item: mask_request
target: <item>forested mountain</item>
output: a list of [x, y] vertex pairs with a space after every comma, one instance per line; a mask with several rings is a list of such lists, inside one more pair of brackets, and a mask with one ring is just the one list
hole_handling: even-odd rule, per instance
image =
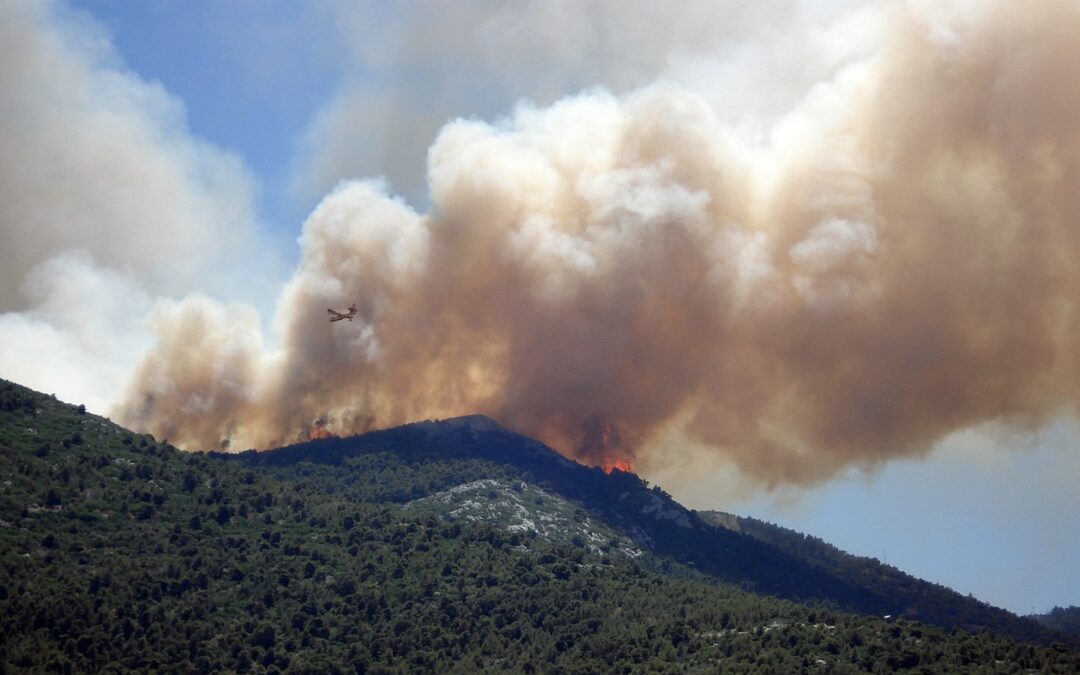
[[[262, 453], [218, 456], [250, 466], [284, 469], [296, 465], [345, 467], [360, 457], [392, 450], [411, 464], [440, 463], [447, 459], [482, 460], [499, 466], [502, 470], [581, 505], [600, 520], [653, 553], [754, 592], [881, 617], [888, 615], [970, 630], [989, 629], [1019, 639], [1048, 644], [1063, 637], [1037, 623], [887, 567], [864, 563], [820, 541], [816, 546], [801, 535], [742, 518], [740, 527], [724, 527], [715, 514], [699, 514], [680, 505], [658, 486], [651, 486], [634, 474], [583, 466], [567, 459], [538, 442], [505, 429], [486, 417], [473, 416], [438, 422], [422, 422], [346, 439], [323, 439]], [[382, 496], [391, 501], [404, 502], [426, 491], [414, 485], [410, 490]], [[341, 472], [328, 471], [325, 481], [341, 480]]]
[[[224, 457], [185, 453], [46, 396], [0, 381], [0, 672], [194, 671], [281, 672], [576, 672], [683, 671], [858, 672], [915, 668], [952, 672], [967, 669], [1077, 672], [1080, 658], [1062, 647], [1040, 647], [986, 632], [950, 631], [907, 620], [889, 621], [759, 595], [677, 562], [720, 549], [711, 542], [675, 559], [683, 540], [664, 531], [720, 532], [716, 542], [746, 541], [766, 552], [766, 543], [715, 528], [630, 474], [609, 475], [574, 464], [481, 418], [420, 424], [352, 439], [331, 440], [264, 454]], [[751, 587], [753, 560], [727, 574]]]
[[1075, 606], [1065, 607], [1056, 607], [1048, 613], [1040, 615], [1031, 615], [1028, 617], [1048, 627], [1074, 637], [1080, 637], [1080, 607]]
[[[907, 616], [946, 626], [985, 626], [1018, 638], [1045, 642], [1061, 639], [1062, 626], [1038, 617], [1026, 617], [1022, 619], [943, 586], [919, 579], [873, 558], [851, 555], [818, 538], [756, 519], [715, 511], [708, 511], [698, 514], [707, 522], [730, 531], [741, 533], [795, 557], [831, 575], [849, 580], [879, 596], [886, 597]], [[1054, 635], [1032, 630], [1032, 620], [1054, 630]]]

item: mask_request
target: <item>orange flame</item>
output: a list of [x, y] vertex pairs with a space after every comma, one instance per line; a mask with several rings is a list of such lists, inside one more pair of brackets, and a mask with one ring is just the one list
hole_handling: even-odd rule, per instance
[[606, 458], [601, 467], [606, 474], [611, 474], [614, 469], [625, 473], [633, 473], [633, 465], [631, 461], [626, 459], [616, 459]]
[[337, 436], [328, 429], [325, 421], [319, 420], [311, 427], [307, 429], [303, 436], [309, 441], [330, 438], [337, 438]]
[[600, 463], [601, 468], [607, 474], [611, 474], [615, 470], [627, 473], [632, 473], [633, 465], [631, 460], [623, 456], [621, 437], [617, 429], [605, 421], [595, 420], [593, 428], [593, 440], [592, 447], [598, 451], [602, 459]]

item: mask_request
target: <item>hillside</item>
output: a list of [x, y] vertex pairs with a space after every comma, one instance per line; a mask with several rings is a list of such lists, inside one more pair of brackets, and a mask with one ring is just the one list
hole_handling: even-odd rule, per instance
[[[308, 447], [231, 458], [184, 453], [66, 404], [6, 382], [0, 385], [0, 671], [71, 672], [123, 671], [350, 672], [530, 672], [694, 671], [705, 670], [866, 672], [931, 666], [940, 670], [1023, 668], [1065, 673], [1080, 669], [1078, 656], [986, 634], [953, 633], [910, 621], [889, 622], [752, 594], [650, 553], [640, 542], [661, 541], [659, 520], [683, 528], [662, 493], [654, 525], [645, 522], [633, 539], [611, 524], [615, 519], [553, 488], [541, 478], [468, 449], [487, 434], [479, 420], [414, 426], [402, 432], [323, 443], [327, 451], [315, 456]], [[455, 449], [440, 457], [431, 445], [403, 443], [421, 433]], [[547, 457], [542, 446], [529, 441], [523, 456]], [[610, 478], [617, 485], [641, 484], [627, 474]], [[604, 475], [555, 459], [568, 470]]]
[[[345, 467], [358, 458], [391, 450], [413, 464], [454, 460], [480, 460], [500, 466], [511, 475], [575, 502], [647, 551], [754, 592], [875, 616], [891, 615], [964, 630], [991, 630], [1023, 640], [1046, 644], [1063, 639], [1061, 635], [1037, 623], [890, 568], [849, 564], [853, 558], [823, 543], [814, 548], [799, 533], [778, 534], [778, 530], [744, 519], [741, 527], [717, 527], [717, 516], [688, 510], [657, 486], [651, 486], [635, 475], [614, 470], [609, 476], [599, 469], [574, 463], [538, 442], [507, 430], [488, 418], [474, 416], [439, 422], [423, 422], [346, 439], [323, 439], [262, 453], [218, 456], [250, 466], [286, 468], [300, 464]], [[391, 501], [406, 501], [416, 495], [403, 493], [383, 495]], [[328, 472], [325, 480], [334, 481], [333, 472]]]
[[[699, 513], [705, 521], [725, 530], [743, 534], [795, 557], [830, 575], [847, 579], [877, 595], [890, 598], [903, 615], [947, 626], [983, 626], [1023, 639], [1047, 641], [1063, 639], [1061, 628], [1051, 622], [1039, 621], [1037, 617], [1026, 617], [1022, 619], [943, 586], [919, 579], [875, 559], [851, 555], [820, 539], [756, 519], [713, 511]], [[1032, 628], [1033, 619], [1054, 631], [1049, 636]]]
[[1032, 619], [1052, 629], [1074, 637], [1075, 638], [1080, 638], [1080, 607], [1071, 606], [1066, 608], [1062, 607], [1056, 607], [1048, 613], [1040, 615], [1030, 615], [1028, 618]]

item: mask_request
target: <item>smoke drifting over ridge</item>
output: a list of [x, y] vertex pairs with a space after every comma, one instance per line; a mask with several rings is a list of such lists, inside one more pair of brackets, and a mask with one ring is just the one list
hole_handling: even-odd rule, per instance
[[[423, 418], [482, 412], [592, 463], [655, 453], [658, 434], [671, 426], [729, 458], [748, 476], [765, 483], [811, 483], [849, 466], [920, 454], [950, 432], [992, 420], [1031, 426], [1059, 413], [1076, 414], [1080, 395], [1078, 301], [1080, 269], [1080, 9], [1072, 2], [980, 3], [947, 14], [913, 5], [896, 9], [886, 43], [873, 57], [820, 84], [775, 128], [768, 148], [750, 144], [722, 123], [698, 94], [661, 83], [621, 96], [591, 91], [542, 109], [522, 106], [498, 125], [458, 120], [445, 126], [429, 152], [430, 212], [418, 214], [375, 182], [346, 182], [323, 200], [304, 225], [301, 261], [278, 306], [279, 349], [266, 349], [256, 318], [200, 298], [159, 307], [156, 314], [157, 346], [142, 360], [119, 412], [122, 420], [191, 449], [264, 447], [291, 441], [321, 420], [339, 435]], [[359, 320], [328, 325], [324, 309], [357, 302]], [[614, 429], [618, 447], [601, 447], [597, 428]]]

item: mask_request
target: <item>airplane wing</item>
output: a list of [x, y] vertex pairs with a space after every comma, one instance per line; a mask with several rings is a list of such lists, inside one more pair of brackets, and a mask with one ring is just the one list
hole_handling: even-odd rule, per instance
[[330, 321], [333, 322], [347, 319], [350, 321], [358, 314], [355, 305], [349, 307], [348, 312], [338, 312], [332, 309], [326, 309], [331, 316]]

